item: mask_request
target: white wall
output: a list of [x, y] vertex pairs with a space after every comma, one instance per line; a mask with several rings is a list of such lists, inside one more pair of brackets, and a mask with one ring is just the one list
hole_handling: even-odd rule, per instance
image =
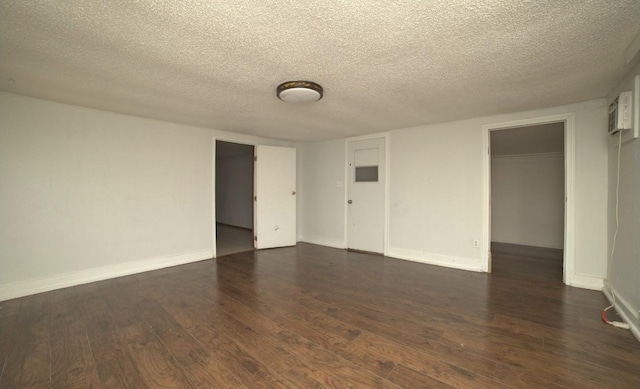
[[231, 157], [216, 159], [216, 222], [251, 229], [253, 228], [253, 168], [254, 158], [252, 152], [251, 154], [239, 155]]
[[[610, 295], [612, 289], [616, 294], [616, 308], [630, 323], [636, 337], [640, 340], [640, 199], [640, 139], [635, 138], [624, 142], [621, 147], [620, 170], [619, 221], [619, 230], [616, 241], [614, 257], [609, 263], [610, 269], [605, 292]], [[618, 144], [618, 136], [608, 137], [609, 147], [609, 226], [608, 231], [609, 249], [613, 243], [613, 235], [616, 227], [615, 218], [615, 204]], [[609, 103], [622, 91], [633, 91], [633, 76], [640, 74], [640, 63], [614, 90], [607, 99]], [[640, 102], [634, 98], [634, 105], [640, 111]], [[629, 134], [625, 133], [623, 139], [629, 139]]]
[[564, 153], [549, 153], [547, 154], [492, 156], [491, 161], [491, 241], [496, 242], [560, 249], [564, 248]]
[[[344, 216], [345, 196], [344, 182], [345, 178], [345, 146], [343, 138], [331, 141], [302, 143], [297, 146], [298, 154], [298, 223], [299, 229], [298, 240], [319, 244], [332, 247], [345, 248]], [[337, 187], [338, 183], [342, 183], [342, 187]]]
[[[604, 98], [575, 104], [525, 112], [395, 130], [390, 133], [390, 211], [389, 252], [391, 256], [443, 265], [476, 270], [481, 270], [481, 250], [472, 246], [473, 239], [481, 239], [484, 228], [482, 219], [483, 195], [483, 125], [575, 112], [576, 125], [575, 160], [576, 169], [575, 186], [576, 191], [575, 272], [588, 286], [601, 285], [606, 273], [607, 225], [607, 139], [602, 136], [606, 121], [606, 103]], [[301, 189], [305, 194], [301, 208], [302, 231], [313, 231], [315, 241], [344, 241], [344, 230], [340, 222], [344, 217], [344, 188], [336, 189], [334, 180], [344, 177], [344, 140], [307, 144], [300, 148], [306, 171], [323, 171], [321, 175], [305, 174]], [[324, 223], [316, 223], [317, 212], [323, 212]], [[314, 192], [312, 200], [305, 196]]]
[[476, 270], [480, 269], [480, 251], [472, 247], [472, 239], [480, 239], [482, 212], [482, 134], [479, 126], [476, 132], [471, 123], [454, 122], [435, 125], [391, 131], [390, 150], [390, 204], [389, 255], [398, 257]]
[[213, 250], [214, 136], [247, 143], [282, 144], [274, 141], [101, 111], [10, 94], [2, 92], [0, 99], [0, 300], [86, 282], [209, 258]]
[[472, 247], [472, 240], [481, 238], [485, 227], [482, 220], [482, 196], [483, 154], [487, 152], [482, 144], [482, 126], [492, 124], [574, 112], [576, 133], [575, 148], [575, 202], [576, 206], [575, 255], [574, 285], [600, 287], [606, 271], [606, 241], [607, 193], [606, 189], [607, 175], [607, 142], [601, 135], [606, 122], [606, 107], [604, 98], [581, 103], [526, 112], [495, 116], [393, 131], [391, 135], [391, 210], [390, 253], [408, 250], [415, 259], [453, 266], [479, 270], [481, 266], [481, 250]]

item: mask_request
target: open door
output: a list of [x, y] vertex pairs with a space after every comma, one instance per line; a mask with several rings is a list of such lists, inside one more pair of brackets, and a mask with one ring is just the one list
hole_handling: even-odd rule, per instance
[[296, 244], [296, 152], [294, 148], [268, 146], [256, 146], [255, 151], [255, 210], [255, 248], [260, 249], [278, 247], [292, 246]]

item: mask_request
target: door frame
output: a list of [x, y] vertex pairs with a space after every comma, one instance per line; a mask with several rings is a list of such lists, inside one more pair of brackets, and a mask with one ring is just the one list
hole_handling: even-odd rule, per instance
[[344, 175], [344, 197], [343, 201], [344, 205], [344, 239], [343, 246], [348, 249], [348, 204], [347, 204], [349, 192], [349, 162], [348, 147], [350, 142], [382, 138], [384, 139], [385, 163], [384, 169], [385, 173], [384, 202], [383, 247], [383, 255], [388, 257], [389, 247], [389, 212], [390, 174], [390, 132], [379, 133], [345, 138], [344, 147], [345, 164]]
[[483, 148], [483, 220], [481, 264], [483, 272], [491, 272], [491, 195], [490, 191], [491, 185], [491, 167], [490, 135], [491, 131], [517, 127], [526, 127], [544, 124], [562, 122], [564, 123], [564, 158], [565, 178], [564, 237], [563, 282], [568, 285], [572, 285], [575, 274], [575, 141], [575, 113], [564, 113], [555, 115], [488, 124], [482, 126]]
[[[254, 143], [228, 138], [217, 137], [213, 136], [212, 165], [212, 197], [211, 195], [212, 207], [212, 250], [213, 258], [217, 258], [217, 227], [216, 204], [216, 174], [217, 170], [216, 159], [216, 145], [217, 141], [240, 144], [254, 147], [254, 157], [255, 155], [255, 149], [257, 145]], [[252, 201], [253, 223], [252, 232], [255, 236], [255, 201]], [[255, 195], [255, 176], [256, 174], [254, 166], [253, 177], [254, 197]], [[255, 247], [255, 239], [254, 241], [254, 249]]]

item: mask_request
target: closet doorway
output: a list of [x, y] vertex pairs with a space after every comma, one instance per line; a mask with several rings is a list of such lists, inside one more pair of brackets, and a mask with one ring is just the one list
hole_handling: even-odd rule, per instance
[[253, 250], [254, 246], [254, 146], [216, 140], [215, 165], [215, 204], [216, 226], [216, 258], [236, 253]]
[[491, 235], [492, 270], [494, 274], [504, 274], [512, 277], [540, 281], [561, 281], [563, 277], [565, 214], [565, 122], [555, 122], [511, 128], [502, 128], [490, 131], [491, 211]]

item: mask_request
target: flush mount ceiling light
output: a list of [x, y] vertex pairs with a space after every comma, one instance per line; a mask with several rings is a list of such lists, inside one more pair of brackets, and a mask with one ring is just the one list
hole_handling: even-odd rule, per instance
[[319, 84], [308, 81], [288, 81], [281, 84], [277, 87], [277, 95], [280, 100], [288, 102], [314, 102], [320, 100], [323, 96], [323, 89]]

